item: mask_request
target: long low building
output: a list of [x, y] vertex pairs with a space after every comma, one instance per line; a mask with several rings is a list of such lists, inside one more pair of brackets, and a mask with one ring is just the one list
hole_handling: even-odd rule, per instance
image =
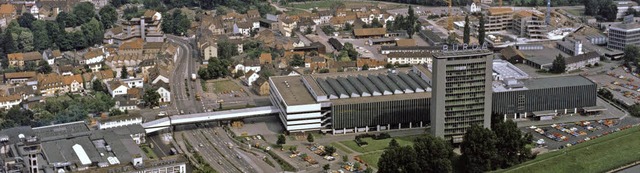
[[271, 88], [271, 99], [275, 106], [280, 109], [279, 116], [287, 131], [292, 132], [315, 130], [319, 130], [327, 132], [340, 133], [416, 127], [420, 127], [428, 124], [428, 115], [430, 95], [430, 72], [424, 68], [406, 68], [392, 71], [382, 70], [308, 75], [271, 77], [269, 81]]

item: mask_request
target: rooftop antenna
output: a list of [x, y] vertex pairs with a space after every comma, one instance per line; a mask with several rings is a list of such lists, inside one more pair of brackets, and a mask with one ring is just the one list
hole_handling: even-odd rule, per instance
[[546, 25], [550, 25], [550, 10], [551, 12], [550, 5], [550, 0], [547, 0], [547, 9], [546, 13], [545, 20]]

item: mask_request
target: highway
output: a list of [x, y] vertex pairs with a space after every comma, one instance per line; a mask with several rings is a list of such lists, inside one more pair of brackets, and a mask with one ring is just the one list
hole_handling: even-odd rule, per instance
[[197, 73], [198, 66], [194, 57], [194, 51], [189, 43], [190, 41], [184, 38], [170, 35], [166, 35], [169, 41], [178, 45], [178, 58], [175, 63], [175, 67], [170, 80], [171, 90], [173, 96], [172, 101], [172, 106], [174, 110], [169, 111], [169, 114], [173, 115], [178, 114], [187, 114], [204, 112], [201, 101], [196, 101], [195, 97], [196, 93], [200, 93], [199, 88], [201, 90], [198, 83], [198, 80], [194, 81], [191, 80], [191, 74]]
[[188, 131], [184, 132], [186, 140], [192, 145], [193, 149], [201, 155], [204, 159], [206, 161], [216, 170], [221, 173], [236, 173], [241, 171], [236, 168], [221, 154], [214, 148], [213, 144], [208, 141], [205, 136], [197, 130]]

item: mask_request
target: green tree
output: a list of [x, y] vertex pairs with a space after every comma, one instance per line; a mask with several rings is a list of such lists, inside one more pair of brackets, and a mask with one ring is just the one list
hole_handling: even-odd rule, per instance
[[336, 152], [336, 151], [335, 147], [331, 146], [327, 146], [325, 149], [325, 155], [329, 156], [334, 155], [332, 154]]
[[346, 51], [349, 57], [352, 61], [355, 61], [359, 55], [359, 54], [355, 49], [352, 43], [350, 43], [348, 42], [343, 45], [343, 50], [340, 51]]
[[218, 57], [221, 59], [230, 59], [230, 58], [239, 54], [237, 49], [238, 49], [236, 44], [233, 44], [225, 40], [218, 42]]
[[396, 139], [392, 139], [389, 143], [388, 148], [395, 148], [400, 147], [400, 146]]
[[305, 65], [304, 59], [303, 59], [301, 55], [297, 54], [294, 54], [292, 59], [289, 63], [290, 66], [299, 67], [304, 67]]
[[85, 23], [89, 22], [92, 18], [96, 17], [95, 8], [92, 2], [80, 2], [74, 6], [72, 11], [75, 16], [77, 17], [79, 23]]
[[498, 152], [497, 162], [494, 165], [496, 164], [502, 168], [507, 168], [521, 163], [525, 161], [530, 158], [531, 154], [531, 150], [527, 149], [525, 146], [533, 141], [526, 139], [521, 130], [517, 127], [516, 123], [510, 120], [499, 122], [493, 130], [497, 138], [496, 148]]
[[374, 18], [371, 23], [371, 27], [374, 28], [379, 28], [383, 27], [383, 25], [379, 20], [378, 18]]
[[353, 29], [353, 25], [347, 22], [344, 24], [343, 30], [346, 31], [351, 31]]
[[460, 157], [460, 161], [462, 165], [465, 165], [464, 170], [466, 172], [484, 172], [488, 171], [493, 170], [494, 161], [495, 161], [497, 157], [496, 141], [496, 136], [491, 130], [481, 127], [477, 124], [473, 124], [470, 128], [467, 129], [464, 135], [464, 139], [460, 146], [462, 155]]
[[43, 59], [44, 60], [39, 60], [41, 61], [37, 64], [39, 65], [38, 72], [45, 74], [51, 73], [52, 72], [52, 68], [47, 61]]
[[416, 153], [411, 146], [400, 146], [398, 147], [391, 147], [387, 148], [381, 156], [378, 162], [378, 168], [379, 166], [378, 173], [413, 173], [420, 172], [420, 165], [418, 165], [416, 161], [417, 159]]
[[637, 103], [633, 105], [628, 108], [628, 113], [629, 111], [630, 115], [636, 117], [640, 117], [640, 104]]
[[307, 27], [304, 34], [306, 35], [314, 33], [313, 32], [312, 27]]
[[31, 29], [32, 27], [32, 23], [37, 20], [32, 14], [25, 12], [17, 19], [20, 26], [22, 27]]
[[466, 15], [465, 20], [465, 22], [463, 32], [463, 43], [469, 44], [470, 40], [470, 26], [469, 15]]
[[18, 47], [13, 35], [9, 30], [6, 30], [3, 38], [4, 40], [2, 44], [3, 44], [4, 51], [8, 54], [18, 52]]
[[485, 39], [486, 32], [485, 29], [485, 20], [483, 14], [480, 14], [479, 20], [478, 35], [478, 41], [481, 46], [484, 43]]
[[348, 156], [347, 155], [343, 155], [342, 157], [342, 161], [346, 163], [347, 161], [348, 163]]
[[614, 97], [612, 93], [608, 89], [604, 88], [599, 88], [601, 89], [598, 89], [597, 93], [600, 95], [604, 98], [609, 100], [613, 100], [613, 96]]
[[323, 170], [327, 171], [328, 170], [330, 169], [330, 164], [326, 164], [323, 166]]
[[412, 7], [413, 6], [409, 6], [407, 19], [406, 23], [407, 21], [406, 27], [402, 27], [405, 28], [406, 28], [410, 38], [412, 38], [413, 35], [416, 31], [415, 27], [418, 19]]
[[46, 22], [42, 20], [38, 20], [38, 21], [33, 22], [33, 26], [32, 28], [33, 34], [36, 39], [34, 41], [34, 46], [35, 50], [41, 51], [49, 48], [53, 45], [52, 44], [50, 37], [47, 30]]
[[84, 24], [81, 25], [81, 29], [84, 36], [87, 41], [87, 46], [90, 46], [96, 44], [101, 44], [104, 36], [104, 28], [100, 22], [97, 19], [93, 18], [88, 22]]
[[625, 61], [626, 62], [631, 62], [635, 65], [636, 65], [638, 61], [638, 57], [640, 57], [640, 47], [630, 44], [624, 48], [624, 54], [623, 58]]
[[111, 5], [107, 5], [100, 9], [99, 13], [100, 17], [100, 21], [101, 21], [104, 28], [105, 29], [111, 28], [115, 23], [118, 19], [118, 15], [115, 8]]
[[63, 38], [62, 38], [64, 35], [64, 33], [60, 33], [60, 27], [57, 22], [49, 21], [47, 22], [46, 23], [46, 27], [48, 35], [52, 44], [52, 49], [59, 49], [60, 45], [59, 45]]
[[127, 67], [123, 65], [121, 68], [120, 78], [123, 79], [127, 79], [129, 74], [128, 73]]
[[146, 91], [145, 92], [143, 96], [143, 100], [145, 101], [145, 105], [151, 108], [152, 107], [159, 106], [159, 100], [161, 97], [159, 93], [158, 93], [156, 89], [148, 88], [144, 90]]
[[76, 17], [73, 13], [61, 12], [60, 12], [56, 18], [56, 22], [62, 27], [73, 27], [77, 26], [78, 22]]
[[449, 143], [444, 140], [440, 138], [434, 137], [430, 135], [425, 136], [427, 137], [422, 137], [415, 139], [413, 148], [416, 152], [417, 158], [416, 160], [417, 164], [421, 166], [421, 172], [440, 172], [444, 173], [453, 171], [452, 162], [454, 155], [453, 150]]
[[566, 65], [564, 57], [560, 54], [559, 54], [553, 62], [550, 71], [553, 73], [559, 74], [560, 73], [564, 73], [566, 69]]
[[286, 143], [286, 139], [284, 135], [282, 134], [280, 134], [277, 139], [277, 140], [276, 144], [281, 147], [282, 145]]
[[92, 90], [95, 92], [105, 92], [103, 93], [109, 92], [106, 89], [106, 88], [103, 83], [99, 80], [93, 80], [92, 83]]
[[368, 64], [364, 64], [361, 69], [363, 71], [369, 70], [369, 68]]
[[314, 137], [310, 132], [307, 136], [307, 141], [311, 143], [315, 142], [314, 141]]
[[[230, 72], [228, 68], [229, 64], [228, 60], [224, 59], [212, 58], [213, 59], [209, 59], [209, 62], [206, 69], [207, 71], [205, 76], [201, 75], [200, 77], [206, 80], [211, 79], [216, 79], [222, 77], [224, 77], [230, 75]], [[204, 72], [199, 72], [199, 74], [204, 74]]]
[[17, 38], [18, 45], [18, 49], [22, 52], [29, 52], [34, 50], [34, 39], [33, 34], [32, 32], [28, 30], [23, 30], [25, 31], [21, 31]]
[[109, 0], [110, 4], [117, 8], [118, 8], [123, 5], [129, 3], [129, 0], [110, 0], [110, 2]]

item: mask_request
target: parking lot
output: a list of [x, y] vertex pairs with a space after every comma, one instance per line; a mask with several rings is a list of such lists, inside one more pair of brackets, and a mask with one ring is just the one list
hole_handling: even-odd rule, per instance
[[633, 75], [627, 71], [626, 71], [624, 67], [619, 67], [612, 69], [607, 69], [605, 73], [594, 75], [586, 76], [591, 80], [597, 83], [599, 86], [607, 88], [611, 91], [615, 98], [623, 101], [628, 104], [632, 104], [640, 100], [640, 77]]
[[546, 148], [550, 150], [559, 149], [576, 145], [578, 145], [583, 142], [619, 131], [640, 123], [640, 119], [633, 117], [624, 117], [620, 119], [609, 119], [601, 120], [583, 121], [572, 123], [568, 123], [545, 125], [526, 127], [522, 127], [521, 130], [525, 132], [533, 135], [534, 141], [544, 141], [544, 143], [540, 142], [538, 146]]

